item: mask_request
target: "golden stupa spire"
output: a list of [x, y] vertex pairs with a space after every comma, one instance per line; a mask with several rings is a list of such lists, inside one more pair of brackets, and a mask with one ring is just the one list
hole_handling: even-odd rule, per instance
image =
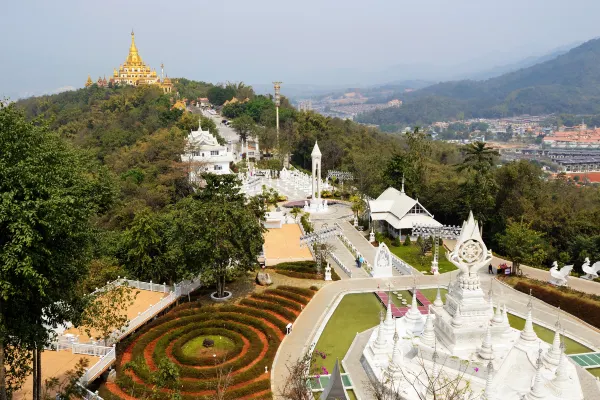
[[93, 85], [93, 80], [92, 82], [91, 77], [88, 73], [88, 77], [86, 82], [85, 87], [89, 87], [89, 86]]
[[127, 58], [127, 62], [130, 63], [141, 63], [142, 61], [140, 56], [139, 56], [137, 48], [135, 44], [135, 37], [134, 32], [132, 29], [131, 36], [131, 44], [128, 57]]

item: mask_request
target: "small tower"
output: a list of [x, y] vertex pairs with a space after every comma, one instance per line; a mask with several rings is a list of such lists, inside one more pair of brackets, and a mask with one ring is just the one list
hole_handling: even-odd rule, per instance
[[488, 360], [490, 361], [494, 359], [494, 355], [492, 341], [491, 328], [489, 324], [488, 326], [483, 341], [482, 346], [478, 349], [478, 356], [484, 360]]
[[321, 160], [322, 154], [316, 141], [313, 150], [311, 154], [312, 162], [312, 196], [311, 203], [315, 205], [319, 210], [321, 201]]
[[420, 342], [424, 344], [429, 346], [434, 347], [436, 340], [433, 319], [431, 315], [431, 306], [429, 306], [424, 330], [420, 338]]
[[93, 82], [90, 75], [88, 75], [87, 82], [86, 80], [85, 87], [89, 87], [94, 84], [93, 83]]
[[440, 288], [438, 284], [436, 297], [433, 303], [434, 306], [437, 307], [443, 307], [443, 305], [444, 305], [441, 297]]
[[532, 314], [533, 306], [531, 293], [530, 291], [530, 296], [528, 306], [528, 310], [525, 325], [523, 330], [520, 335], [519, 343], [529, 345], [536, 344], [538, 340], [537, 335], [533, 329]]

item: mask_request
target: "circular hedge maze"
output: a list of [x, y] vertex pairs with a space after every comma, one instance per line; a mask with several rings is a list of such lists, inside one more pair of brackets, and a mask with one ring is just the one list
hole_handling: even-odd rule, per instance
[[[286, 286], [253, 294], [232, 305], [201, 306], [195, 303], [184, 303], [146, 326], [136, 334], [119, 345], [116, 367], [117, 379], [113, 382], [107, 382], [100, 390], [100, 395], [106, 400], [151, 398], [170, 400], [177, 391], [183, 399], [193, 400], [213, 398], [218, 388], [223, 386], [224, 376], [228, 376], [228, 384], [224, 397], [228, 399], [271, 399], [270, 369], [277, 349], [284, 336], [287, 324], [294, 321], [304, 306], [314, 294], [313, 290]], [[226, 338], [228, 350], [220, 350], [218, 358], [211, 350], [190, 353], [188, 344], [206, 337]], [[267, 366], [270, 373], [264, 373]]]

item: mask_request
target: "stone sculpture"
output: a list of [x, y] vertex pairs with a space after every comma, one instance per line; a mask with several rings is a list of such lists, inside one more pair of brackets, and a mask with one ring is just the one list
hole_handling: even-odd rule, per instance
[[567, 278], [570, 274], [571, 270], [573, 269], [573, 265], [566, 265], [562, 268], [559, 269], [557, 261], [554, 261], [551, 270], [550, 268], [550, 273], [551, 277], [549, 282], [557, 286], [567, 286]]

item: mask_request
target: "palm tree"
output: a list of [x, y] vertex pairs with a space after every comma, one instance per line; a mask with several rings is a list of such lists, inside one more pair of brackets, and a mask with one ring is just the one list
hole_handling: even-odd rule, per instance
[[483, 174], [489, 171], [494, 166], [496, 158], [500, 155], [498, 151], [490, 147], [484, 142], [477, 141], [467, 145], [463, 149], [466, 154], [465, 158], [462, 163], [458, 167], [458, 171], [471, 170]]

